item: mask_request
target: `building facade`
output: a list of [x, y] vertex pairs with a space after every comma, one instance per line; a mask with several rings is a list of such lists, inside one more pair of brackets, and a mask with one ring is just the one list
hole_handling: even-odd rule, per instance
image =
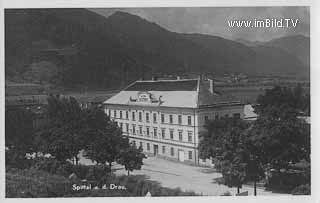
[[123, 133], [129, 137], [130, 141], [138, 147], [141, 146], [146, 154], [196, 165], [209, 165], [208, 160], [200, 160], [198, 147], [199, 143], [199, 134], [203, 130], [207, 119], [217, 119], [221, 117], [243, 117], [243, 105], [239, 102], [230, 97], [217, 93], [214, 89], [214, 85], [212, 80], [204, 80], [200, 79], [177, 80], [137, 81], [104, 102], [105, 113], [109, 115], [111, 119], [115, 120], [121, 128]]

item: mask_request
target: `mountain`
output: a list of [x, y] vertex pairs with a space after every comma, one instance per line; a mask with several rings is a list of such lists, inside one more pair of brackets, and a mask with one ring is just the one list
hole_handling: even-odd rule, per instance
[[295, 56], [305, 65], [308, 66], [310, 65], [310, 38], [302, 35], [294, 35], [290, 36], [287, 36], [271, 40], [263, 44], [266, 46], [270, 46], [275, 47], [282, 49]]
[[[264, 46], [260, 47], [252, 47], [230, 40], [219, 37], [199, 34], [187, 34], [172, 32], [154, 23], [148, 21], [138, 16], [118, 11], [107, 18], [85, 9], [10, 9], [5, 11], [5, 42], [6, 80], [32, 80], [32, 76], [36, 75], [43, 82], [39, 69], [39, 64], [53, 64], [46, 67], [55, 67], [55, 80], [49, 78], [47, 82], [54, 81], [59, 86], [81, 85], [87, 87], [108, 88], [124, 86], [131, 82], [140, 78], [149, 78], [154, 75], [196, 73], [212, 73], [216, 74], [241, 72], [249, 74], [290, 75], [299, 77], [306, 75], [306, 66], [299, 61], [293, 54], [289, 54], [280, 48]], [[33, 67], [37, 67], [37, 74], [27, 74], [28, 78], [22, 78]], [[46, 80], [48, 71], [44, 73]]]

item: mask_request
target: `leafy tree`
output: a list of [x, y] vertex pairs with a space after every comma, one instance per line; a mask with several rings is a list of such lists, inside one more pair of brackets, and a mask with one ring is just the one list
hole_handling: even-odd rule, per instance
[[255, 160], [259, 160], [258, 162], [269, 168], [276, 169], [280, 174], [280, 169], [289, 169], [291, 165], [300, 161], [303, 160], [310, 162], [310, 125], [298, 117], [301, 113], [308, 114], [310, 110], [310, 94], [304, 94], [300, 86], [295, 88], [277, 87], [267, 91], [266, 93], [258, 98], [258, 106], [257, 111], [259, 115], [258, 119], [254, 122], [252, 127], [248, 131], [247, 145], [255, 156]]
[[86, 121], [91, 127], [95, 126], [95, 128], [91, 128], [87, 133], [87, 135], [90, 139], [85, 147], [85, 157], [97, 162], [97, 163], [104, 164], [108, 163], [111, 168], [113, 162], [114, 162], [120, 158], [120, 154], [127, 148], [129, 147], [129, 141], [127, 137], [123, 136], [121, 131], [116, 122], [110, 120], [108, 116], [100, 109], [93, 109], [89, 114], [89, 120]]
[[29, 110], [21, 108], [16, 108], [12, 109], [8, 108], [5, 113], [5, 145], [8, 152], [10, 151], [10, 157], [6, 156], [7, 161], [12, 160], [20, 159], [24, 159], [26, 154], [33, 152], [34, 147], [33, 142], [34, 137], [33, 134], [33, 118], [34, 114]]
[[83, 149], [86, 142], [86, 137], [87, 127], [85, 123], [86, 114], [80, 107], [78, 103], [75, 98], [64, 98], [66, 97], [61, 98], [58, 96], [50, 96], [48, 99], [48, 104], [46, 113], [48, 121], [46, 125], [38, 131], [38, 144], [41, 144], [41, 148], [43, 153], [49, 153], [54, 156], [60, 161], [64, 161], [67, 159], [75, 159], [77, 165], [79, 151]]
[[248, 174], [248, 167], [250, 159], [250, 152], [245, 145], [246, 141], [246, 136], [242, 135], [249, 125], [243, 121], [239, 119], [233, 118], [222, 118], [224, 119], [215, 120], [211, 121], [206, 124], [206, 131], [201, 134], [201, 140], [199, 145], [200, 151], [200, 156], [203, 158], [207, 158], [214, 157], [216, 161], [216, 166], [222, 173], [224, 180], [225, 184], [230, 187], [237, 187], [239, 193], [243, 183], [247, 180]]
[[143, 159], [147, 157], [142, 153], [143, 150], [140, 145], [139, 149], [138, 147], [137, 149], [135, 145], [131, 144], [126, 150], [121, 153], [121, 157], [120, 158], [119, 163], [125, 166], [125, 168], [127, 171], [129, 177], [129, 172], [135, 170], [140, 170], [143, 164]]

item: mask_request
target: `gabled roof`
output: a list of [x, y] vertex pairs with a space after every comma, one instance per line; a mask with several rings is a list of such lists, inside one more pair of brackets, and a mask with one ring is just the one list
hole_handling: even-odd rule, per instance
[[[209, 83], [203, 81], [199, 79], [189, 79], [185, 80], [171, 80], [149, 81], [137, 81], [127, 87], [103, 103], [108, 104], [135, 105], [144, 106], [160, 106], [165, 107], [188, 108], [195, 108], [206, 107], [214, 105], [229, 105], [240, 104], [240, 101], [238, 101], [232, 97], [227, 95], [222, 95], [216, 92], [212, 93], [209, 90]], [[138, 97], [142, 92], [146, 92], [153, 98], [153, 102], [141, 102]]]

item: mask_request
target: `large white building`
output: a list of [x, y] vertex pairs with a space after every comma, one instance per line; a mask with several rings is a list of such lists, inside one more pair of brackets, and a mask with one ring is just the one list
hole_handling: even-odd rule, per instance
[[243, 105], [239, 102], [228, 96], [219, 94], [214, 90], [214, 84], [212, 80], [204, 80], [200, 79], [155, 80], [147, 81], [137, 81], [132, 84], [104, 102], [106, 113], [119, 124], [124, 134], [128, 136], [132, 142], [138, 146], [142, 146], [143, 150], [147, 154], [197, 165], [203, 165], [209, 161], [200, 160], [198, 148], [199, 140], [199, 133], [203, 130], [206, 120], [211, 119], [216, 119], [220, 117], [243, 117]]

